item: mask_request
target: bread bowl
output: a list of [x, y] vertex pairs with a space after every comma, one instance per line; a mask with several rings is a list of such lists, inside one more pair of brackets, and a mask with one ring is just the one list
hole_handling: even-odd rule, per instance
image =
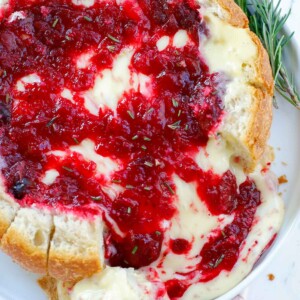
[[[29, 270], [43, 274], [47, 274], [59, 280], [74, 283], [101, 270], [104, 264], [103, 231], [105, 226], [106, 255], [112, 265], [128, 265], [128, 258], [113, 257], [112, 252], [126, 249], [130, 265], [137, 268], [149, 266], [160, 258], [164, 244], [172, 240], [168, 232], [176, 222], [176, 210], [188, 200], [192, 207], [201, 195], [201, 199], [208, 197], [207, 190], [193, 191], [195, 178], [189, 179], [189, 173], [193, 172], [193, 168], [201, 168], [202, 180], [207, 180], [206, 188], [211, 191], [214, 185], [220, 184], [228, 169], [232, 175], [226, 176], [241, 185], [249, 175], [267, 203], [266, 220], [272, 220], [271, 230], [261, 243], [258, 253], [253, 254], [251, 262], [243, 272], [236, 276], [235, 283], [249, 272], [253, 264], [279, 228], [282, 216], [282, 206], [266, 168], [272, 157], [267, 145], [272, 116], [273, 82], [267, 56], [259, 41], [247, 28], [247, 19], [232, 1], [200, 1], [193, 3], [176, 1], [171, 3], [181, 14], [184, 7], [194, 17], [193, 21], [182, 21], [185, 14], [177, 16], [177, 22], [182, 24], [169, 36], [160, 32], [161, 25], [154, 24], [157, 35], [149, 36], [146, 44], [139, 34], [133, 41], [127, 36], [106, 34], [104, 41], [108, 51], [116, 52], [113, 60], [106, 69], [93, 73], [95, 85], [86, 87], [76, 77], [71, 90], [66, 77], [67, 87], [60, 87], [59, 110], [45, 121], [45, 116], [37, 121], [44, 124], [43, 137], [51, 140], [46, 134], [57, 133], [60, 139], [53, 138], [42, 151], [32, 154], [30, 149], [23, 150], [21, 154], [31, 158], [40, 155], [43, 163], [37, 181], [39, 196], [43, 193], [48, 196], [47, 201], [37, 201], [30, 193], [36, 192], [33, 185], [29, 186], [29, 196], [19, 194], [19, 187], [28, 184], [21, 178], [8, 188], [16, 162], [3, 171], [3, 212], [3, 236], [1, 242], [2, 249]], [[19, 98], [12, 103], [17, 125], [29, 124], [20, 122], [25, 111], [38, 109], [31, 117], [39, 116], [42, 111], [38, 101], [36, 90], [44, 90], [43, 82], [48, 80], [44, 75], [28, 72], [16, 81], [17, 97], [34, 96], [33, 108]], [[165, 76], [163, 68], [169, 71], [167, 59], [159, 68], [159, 61], [138, 63], [148, 42], [156, 50], [151, 49], [160, 60], [165, 52], [177, 63], [174, 68], [187, 88], [184, 95], [170, 76], [165, 82], [159, 79]], [[53, 8], [29, 3], [25, 5], [35, 7], [35, 18], [45, 18], [54, 32], [62, 30], [63, 18], [56, 19], [51, 13]], [[83, 4], [92, 9], [93, 1], [67, 3], [86, 26], [94, 26], [95, 12], [84, 8]], [[126, 233], [133, 229], [142, 234], [159, 250], [154, 254], [145, 247], [143, 255], [137, 259], [138, 246], [132, 240], [126, 241]], [[79, 45], [80, 55], [76, 52], [76, 65], [79, 70], [93, 70], [94, 65], [90, 63], [96, 50], [88, 48], [88, 54]], [[105, 12], [109, 13], [123, 7], [128, 15], [132, 4], [138, 13], [147, 14], [148, 7], [142, 2], [140, 9], [136, 2], [122, 1], [117, 3], [111, 2]], [[96, 131], [84, 131], [85, 137], [73, 127], [75, 119], [82, 126], [95, 122], [95, 117], [106, 118], [110, 121]], [[137, 220], [137, 224], [131, 224], [127, 215], [139, 210], [138, 205], [149, 214], [141, 217], [153, 220], [151, 231]], [[219, 234], [230, 223], [209, 220], [214, 226], [198, 231], [208, 240], [215, 225]], [[185, 79], [187, 69], [195, 65], [203, 71], [193, 83]], [[118, 135], [118, 129], [108, 131], [107, 124], [114, 126], [120, 120], [127, 123], [122, 136]], [[21, 22], [28, 17], [28, 11], [9, 16], [8, 23]], [[70, 49], [68, 45], [77, 36], [66, 30], [62, 49]], [[163, 203], [158, 202], [159, 210], [154, 212], [147, 197], [152, 200], [159, 194]], [[219, 215], [228, 211], [208, 205], [210, 212], [205, 214]], [[216, 270], [225, 260], [222, 252], [221, 259], [214, 257], [211, 262]], [[192, 93], [187, 95], [194, 88], [201, 99], [188, 105], [184, 102], [196, 96]], [[213, 297], [224, 291], [213, 282], [209, 282], [217, 289], [212, 293], [204, 292], [209, 297]], [[158, 225], [154, 215], [166, 207], [168, 208]], [[128, 85], [135, 92], [129, 96], [141, 97], [134, 102], [126, 94]], [[141, 125], [162, 126], [152, 131], [136, 127]], [[106, 210], [106, 197], [118, 206]], [[131, 42], [123, 49], [118, 49], [124, 37]], [[162, 170], [153, 177], [148, 169], [154, 167]], [[24, 147], [24, 139], [18, 142], [18, 136], [12, 134], [12, 139], [17, 141], [19, 147]], [[169, 143], [170, 149], [162, 148], [161, 136]], [[93, 176], [103, 185], [101, 191], [97, 190]], [[201, 26], [200, 47], [195, 26]], [[144, 101], [150, 101], [155, 109], [143, 107]], [[151, 97], [154, 89], [158, 93], [158, 104]], [[27, 239], [17, 239], [18, 233], [22, 235], [28, 231]], [[164, 5], [158, 1], [153, 1], [150, 8], [156, 11], [155, 4]], [[197, 52], [194, 57], [184, 56], [192, 50]], [[124, 173], [126, 168], [135, 169], [134, 174]], [[54, 47], [50, 37], [49, 43], [40, 37], [47, 46]], [[65, 126], [72, 124], [68, 130], [61, 128], [60, 119]], [[200, 81], [201, 75], [211, 82], [207, 84]], [[194, 237], [191, 228], [187, 232], [191, 241]], [[180, 168], [193, 166], [185, 174]], [[197, 227], [197, 222], [183, 225], [188, 227]], [[74, 196], [74, 188], [84, 200]], [[179, 156], [174, 158], [167, 150], [171, 150]], [[207, 68], [217, 76], [211, 78]], [[46, 88], [48, 94], [57, 87]], [[175, 61], [174, 54], [184, 60]], [[89, 201], [81, 192], [89, 193]], [[77, 134], [72, 141], [70, 136], [73, 132]], [[157, 176], [162, 176], [162, 182], [157, 182]], [[69, 106], [74, 110], [75, 114], [67, 110]], [[24, 227], [25, 219], [31, 226]], [[110, 244], [109, 238], [115, 239], [114, 244]], [[183, 199], [190, 193], [192, 199]], [[105, 143], [114, 145], [107, 149]], [[193, 293], [193, 286], [187, 293]], [[82, 11], [90, 13], [82, 16]], [[130, 18], [138, 18], [134, 13]], [[74, 198], [69, 199], [69, 191]], [[20, 201], [12, 199], [12, 194]], [[104, 204], [96, 202], [104, 199]], [[190, 58], [193, 63], [187, 66]], [[31, 132], [26, 133], [29, 140]], [[176, 142], [169, 140], [170, 135]], [[138, 201], [139, 196], [145, 203]], [[52, 193], [58, 193], [62, 199]], [[127, 210], [124, 215], [124, 203]], [[127, 195], [126, 199], [118, 196]]]

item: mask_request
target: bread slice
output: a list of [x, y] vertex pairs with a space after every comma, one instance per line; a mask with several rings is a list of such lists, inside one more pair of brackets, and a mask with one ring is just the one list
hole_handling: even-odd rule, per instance
[[46, 274], [47, 270], [47, 263], [48, 249], [51, 232], [53, 227], [52, 216], [47, 210], [43, 210], [31, 208], [21, 208], [18, 212], [13, 222], [3, 237], [1, 243], [2, 250], [8, 254], [17, 262], [26, 269], [41, 274]]
[[198, 0], [202, 7], [201, 12], [208, 27], [210, 34], [208, 38], [202, 41], [202, 52], [211, 71], [221, 73], [226, 77], [227, 87], [223, 96], [225, 108], [225, 114], [221, 125], [217, 130], [225, 138], [236, 154], [244, 164], [246, 172], [252, 172], [260, 160], [267, 147], [267, 142], [269, 137], [272, 120], [272, 101], [274, 85], [271, 69], [268, 56], [260, 41], [256, 35], [249, 30], [247, 18], [240, 8], [236, 5], [234, 1], [226, 0]]
[[54, 233], [51, 241], [49, 253], [48, 270], [50, 276], [64, 281], [75, 282], [81, 279], [101, 270], [104, 259], [103, 240], [103, 224], [100, 217], [96, 217], [92, 219], [84, 219], [68, 213], [61, 213], [63, 214], [54, 216]]
[[[198, 0], [202, 7], [201, 12], [209, 28], [214, 24], [226, 28], [231, 34], [223, 36], [223, 52], [227, 44], [232, 46], [232, 36], [242, 36], [247, 42], [247, 47], [252, 48], [254, 54], [249, 56], [242, 56], [244, 48], [240, 49], [238, 43], [233, 49], [229, 47], [226, 49], [236, 51], [235, 55], [229, 56], [214, 67], [208, 58], [207, 61], [210, 68], [216, 72], [224, 73], [229, 82], [227, 89], [238, 87], [240, 92], [235, 94], [224, 92], [225, 115], [222, 123], [217, 131], [227, 140], [229, 146], [235, 150], [236, 156], [240, 157], [245, 166], [246, 173], [252, 171], [260, 160], [266, 150], [272, 118], [273, 78], [267, 54], [257, 37], [249, 31], [247, 18], [233, 0]], [[49, 211], [48, 209], [24, 208], [19, 209], [19, 205], [3, 190], [0, 194], [0, 228], [1, 248], [17, 262], [28, 270], [42, 274], [48, 274], [52, 277], [67, 282], [75, 282], [81, 279], [101, 270], [104, 261], [103, 254], [103, 223], [101, 217], [84, 217], [65, 211]], [[210, 37], [202, 43], [205, 60], [210, 49], [218, 44], [218, 38], [212, 30]], [[51, 295], [55, 295], [55, 281], [48, 285], [52, 289]], [[239, 61], [237, 66], [234, 61], [238, 55]], [[233, 69], [227, 67], [231, 64], [235, 65]], [[47, 279], [44, 283], [47, 287]], [[50, 296], [54, 298], [59, 296]]]

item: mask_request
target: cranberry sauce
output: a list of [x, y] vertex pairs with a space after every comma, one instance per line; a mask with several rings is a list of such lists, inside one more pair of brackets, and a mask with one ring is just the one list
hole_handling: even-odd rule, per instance
[[[237, 258], [240, 245], [246, 237], [259, 201], [259, 194], [253, 183], [248, 180], [238, 188], [234, 176], [229, 172], [222, 177], [200, 170], [191, 157], [199, 147], [206, 145], [209, 134], [221, 120], [223, 104], [217, 92], [220, 80], [218, 74], [210, 74], [199, 52], [200, 37], [207, 31], [198, 11], [199, 7], [191, 0], [174, 1], [156, 0], [126, 0], [121, 4], [111, 1], [98, 1], [90, 7], [76, 6], [69, 0], [12, 0], [0, 23], [0, 134], [1, 170], [7, 189], [21, 205], [28, 206], [34, 203], [74, 210], [81, 213], [97, 213], [98, 208], [105, 213], [108, 230], [106, 237], [106, 256], [111, 265], [139, 267], [148, 265], [159, 257], [164, 233], [161, 225], [163, 220], [170, 220], [176, 212], [175, 201], [177, 191], [171, 177], [175, 173], [187, 182], [197, 181], [201, 197], [213, 215], [236, 213], [235, 221], [225, 229], [223, 234], [209, 241], [201, 253], [203, 260], [198, 267], [207, 275], [207, 281], [217, 275], [221, 269], [231, 269]], [[97, 77], [103, 70], [112, 69], [114, 61], [125, 49], [134, 50], [129, 66], [130, 72], [147, 76], [151, 83], [151, 92], [147, 96], [133, 88], [123, 93], [115, 111], [108, 107], [100, 108], [98, 114], [90, 114], [85, 105], [84, 93], [93, 88]], [[81, 154], [69, 150], [71, 146], [76, 146], [86, 139], [91, 139], [95, 144], [95, 151], [103, 157], [108, 157], [118, 163], [119, 169], [110, 178], [100, 175], [94, 162], [85, 160]], [[173, 240], [170, 247], [179, 255], [191, 249], [187, 240]], [[189, 41], [181, 48], [172, 45], [173, 36], [180, 30], [185, 30]], [[53, 183], [48, 185], [41, 180], [46, 171], [54, 168], [59, 174]], [[78, 56], [92, 52], [89, 66], [77, 68]], [[162, 51], [158, 51], [157, 42], [163, 35], [170, 38], [170, 44]], [[168, 284], [172, 296], [183, 292], [185, 285], [176, 286], [176, 281]], [[114, 199], [106, 190], [113, 184], [121, 186], [122, 190]], [[21, 78], [33, 74], [39, 79], [29, 84], [24, 79], [20, 89], [16, 87]], [[72, 101], [60, 96], [64, 88], [72, 92]], [[56, 156], [50, 153], [57, 150], [70, 152], [64, 156]], [[122, 237], [118, 234], [118, 229], [125, 233]], [[226, 237], [236, 235], [235, 241]]]

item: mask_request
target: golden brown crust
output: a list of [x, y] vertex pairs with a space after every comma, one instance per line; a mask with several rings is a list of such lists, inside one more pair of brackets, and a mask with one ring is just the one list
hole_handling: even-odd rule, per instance
[[38, 283], [48, 296], [49, 300], [59, 300], [57, 290], [57, 280], [49, 276], [47, 276], [40, 278], [38, 281]]
[[3, 237], [1, 243], [1, 249], [6, 253], [11, 256], [13, 260], [14, 260], [24, 268], [32, 272], [40, 274], [47, 274], [47, 253], [38, 249], [35, 245], [32, 245], [30, 241], [24, 238], [22, 233], [12, 228], [10, 228]]
[[[249, 83], [255, 88], [253, 96], [253, 105], [251, 109], [251, 113], [252, 117], [248, 129], [245, 142], [249, 149], [252, 161], [247, 163], [245, 170], [248, 173], [254, 170], [267, 148], [267, 143], [269, 138], [272, 121], [272, 102], [274, 91], [274, 81], [268, 55], [261, 42], [255, 34], [249, 30], [249, 33], [254, 43], [256, 44], [258, 52], [258, 57], [256, 63], [256, 71], [257, 75], [254, 82]], [[247, 17], [239, 6], [232, 0], [218, 0], [218, 2], [223, 9], [227, 12], [227, 22], [236, 27], [243, 28], [249, 28], [249, 23]]]
[[10, 225], [10, 222], [5, 218], [1, 212], [0, 213], [0, 242], [2, 238], [6, 232]]
[[248, 19], [247, 17], [238, 5], [232, 0], [218, 0], [219, 5], [226, 11], [228, 15], [226, 21], [230, 24], [236, 27], [245, 28], [249, 27], [248, 26]]
[[267, 143], [269, 138], [273, 115], [272, 102], [274, 90], [274, 81], [268, 55], [259, 39], [254, 33], [250, 32], [251, 38], [257, 46], [258, 52], [258, 58], [256, 62], [256, 70], [257, 74], [256, 81], [252, 83], [255, 91], [253, 96], [254, 100], [251, 113], [252, 116], [247, 134], [246, 141], [250, 150], [252, 157], [253, 164], [248, 166], [246, 171], [251, 172], [260, 160], [267, 148]]
[[70, 256], [70, 253], [53, 253], [53, 251], [49, 253], [48, 270], [49, 275], [53, 277], [62, 281], [66, 281], [70, 282], [75, 283], [79, 281], [84, 278], [89, 277], [95, 273], [101, 271], [101, 266], [99, 258], [96, 253], [89, 256], [84, 257], [74, 256]]

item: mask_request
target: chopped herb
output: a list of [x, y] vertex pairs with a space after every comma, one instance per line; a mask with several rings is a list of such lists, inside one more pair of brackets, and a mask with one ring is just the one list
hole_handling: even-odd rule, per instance
[[150, 141], [152, 140], [148, 137], [147, 137], [142, 138], [146, 141]]
[[214, 95], [218, 94], [218, 91], [216, 90], [212, 92], [212, 95]]
[[66, 40], [70, 41], [71, 39], [69, 36], [65, 36]]
[[143, 188], [145, 189], [144, 190], [150, 191], [151, 189], [151, 187], [147, 186]]
[[175, 130], [179, 128], [180, 126], [181, 121], [178, 121], [170, 125], [167, 126], [171, 129], [174, 130]]
[[91, 22], [94, 20], [92, 18], [88, 16], [85, 16], [83, 17], [86, 21]]
[[91, 196], [91, 198], [92, 200], [97, 201], [102, 200], [102, 197], [100, 196]]
[[133, 119], [135, 119], [135, 116], [133, 112], [129, 110], [127, 112], [129, 116]]
[[172, 97], [172, 102], [174, 107], [178, 107], [178, 105], [179, 105], [177, 100], [173, 98]]
[[138, 246], [135, 246], [132, 250], [131, 254], [132, 253], [134, 255], [135, 255], [138, 249]]
[[110, 181], [113, 183], [121, 183], [121, 180], [114, 179]]
[[131, 207], [128, 207], [127, 209], [127, 213], [130, 214], [131, 212]]
[[154, 110], [154, 108], [150, 108], [146, 113], [147, 114], [149, 114], [153, 112]]
[[156, 235], [161, 235], [161, 232], [159, 231], [155, 231]]
[[164, 184], [173, 196], [174, 194], [175, 196], [175, 193], [173, 189], [172, 188], [169, 183], [165, 182], [164, 183]]
[[126, 189], [134, 189], [134, 186], [130, 185], [126, 185]]
[[73, 172], [74, 171], [70, 168], [63, 166], [62, 168], [67, 171], [69, 172]]
[[226, 235], [224, 231], [222, 229], [221, 233], [224, 238], [226, 238]]
[[110, 45], [108, 46], [107, 47], [107, 48], [110, 52], [114, 52], [115, 50], [115, 46]]
[[3, 77], [6, 77], [7, 73], [5, 69], [3, 72]]
[[129, 264], [127, 260], [124, 260], [124, 263]]
[[52, 25], [53, 28], [55, 28], [59, 20], [60, 19], [55, 19]]
[[108, 37], [109, 38], [113, 41], [117, 43], [121, 43], [122, 42], [113, 36], [109, 34], [107, 35]]
[[214, 264], [212, 263], [208, 264], [213, 268], [217, 268], [223, 260], [225, 256], [223, 253], [215, 262]]
[[6, 94], [6, 103], [9, 103], [10, 99], [10, 98], [9, 94]]
[[138, 135], [134, 135], [136, 136], [132, 137], [132, 140], [134, 140], [138, 139]]
[[183, 111], [179, 110], [178, 115], [179, 118], [180, 116], [182, 112]]
[[155, 166], [157, 166], [161, 165], [160, 161], [157, 159], [155, 159]]
[[79, 144], [79, 142], [77, 138], [75, 137], [73, 137], [74, 142], [77, 144]]
[[188, 123], [187, 125], [186, 123], [185, 130], [187, 131], [189, 127]]
[[149, 167], [153, 167], [153, 163], [147, 161], [143, 164]]
[[144, 150], [147, 150], [147, 147], [144, 145], [143, 145], [140, 147]]
[[48, 128], [52, 126], [55, 121], [55, 120], [59, 118], [59, 116], [56, 116], [52, 118], [46, 125], [47, 128], [48, 126]]

